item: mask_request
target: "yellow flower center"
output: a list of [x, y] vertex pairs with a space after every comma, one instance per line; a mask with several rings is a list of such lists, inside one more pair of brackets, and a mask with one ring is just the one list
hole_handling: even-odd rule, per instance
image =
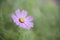
[[24, 22], [24, 18], [20, 18], [19, 20], [22, 24]]

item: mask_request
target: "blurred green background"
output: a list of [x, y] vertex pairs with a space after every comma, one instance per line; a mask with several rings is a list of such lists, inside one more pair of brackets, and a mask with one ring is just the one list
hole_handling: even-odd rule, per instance
[[[60, 40], [60, 16], [58, 11], [58, 7], [50, 0], [0, 0], [0, 40]], [[27, 30], [19, 28], [16, 24], [15, 26], [15, 24], [12, 20], [11, 18], [11, 14], [15, 12], [16, 9], [25, 10], [27, 10], [29, 16], [30, 15], [34, 17], [34, 28], [30, 29], [32, 30]]]

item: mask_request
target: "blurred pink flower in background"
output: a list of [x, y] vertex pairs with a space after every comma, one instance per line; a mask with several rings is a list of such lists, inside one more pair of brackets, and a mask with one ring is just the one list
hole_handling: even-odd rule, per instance
[[28, 16], [27, 18], [27, 11], [26, 10], [22, 10], [22, 13], [18, 8], [15, 13], [17, 14], [12, 14], [12, 16], [11, 16], [15, 24], [19, 26], [21, 28], [23, 28], [29, 30], [32, 28], [33, 28], [34, 25], [32, 21], [33, 21], [33, 17], [32, 16]]

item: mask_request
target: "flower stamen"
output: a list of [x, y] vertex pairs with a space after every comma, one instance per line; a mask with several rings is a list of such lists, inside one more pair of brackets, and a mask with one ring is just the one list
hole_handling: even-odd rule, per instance
[[24, 22], [24, 18], [20, 18], [19, 20], [22, 24]]

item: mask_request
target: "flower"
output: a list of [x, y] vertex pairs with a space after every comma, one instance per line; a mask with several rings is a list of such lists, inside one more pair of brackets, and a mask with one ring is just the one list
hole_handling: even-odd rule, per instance
[[33, 17], [32, 16], [28, 16], [27, 18], [27, 11], [25, 10], [20, 11], [18, 8], [15, 12], [16, 13], [11, 15], [13, 16], [11, 16], [15, 24], [22, 28], [29, 30], [29, 29], [33, 28], [33, 24], [34, 25], [32, 21], [33, 21]]

